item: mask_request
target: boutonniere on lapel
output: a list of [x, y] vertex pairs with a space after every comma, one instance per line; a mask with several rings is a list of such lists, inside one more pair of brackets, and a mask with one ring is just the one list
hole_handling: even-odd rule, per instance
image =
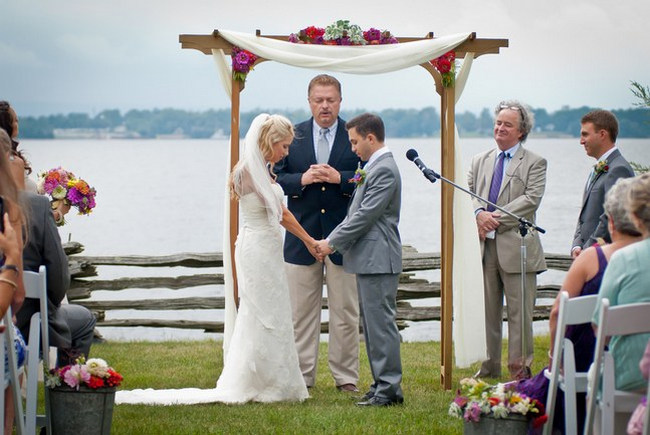
[[608, 172], [609, 167], [608, 166], [606, 161], [599, 161], [598, 163], [594, 165], [594, 171], [596, 175], [600, 175], [599, 174]]
[[360, 163], [358, 163], [358, 166], [355, 172], [353, 177], [348, 180], [349, 183], [355, 183], [357, 187], [363, 184], [365, 180], [367, 175], [365, 170], [361, 168]]

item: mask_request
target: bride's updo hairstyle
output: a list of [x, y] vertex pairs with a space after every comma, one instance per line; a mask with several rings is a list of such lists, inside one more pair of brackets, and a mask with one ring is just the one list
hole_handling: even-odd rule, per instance
[[260, 150], [265, 160], [268, 162], [271, 158], [273, 154], [273, 145], [284, 140], [291, 139], [294, 137], [294, 130], [291, 121], [282, 115], [274, 114], [268, 116], [261, 126], [258, 142]]
[[636, 222], [638, 228], [642, 233], [644, 237], [650, 237], [650, 173], [645, 173], [632, 179], [631, 185], [629, 190], [627, 207], [630, 214], [637, 218]]

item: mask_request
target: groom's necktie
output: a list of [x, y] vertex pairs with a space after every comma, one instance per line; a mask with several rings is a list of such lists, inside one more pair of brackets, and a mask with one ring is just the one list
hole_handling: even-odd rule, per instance
[[[491, 202], [496, 204], [498, 198], [503, 176], [503, 171], [504, 161], [506, 156], [506, 152], [501, 152], [498, 156], [493, 175], [490, 189], [488, 199]], [[496, 209], [492, 206], [488, 204], [487, 211], [491, 212]]]
[[329, 131], [329, 128], [322, 128], [319, 133], [319, 137], [317, 147], [317, 162], [320, 164], [325, 164], [328, 162], [330, 150], [329, 147], [329, 143], [326, 136]]

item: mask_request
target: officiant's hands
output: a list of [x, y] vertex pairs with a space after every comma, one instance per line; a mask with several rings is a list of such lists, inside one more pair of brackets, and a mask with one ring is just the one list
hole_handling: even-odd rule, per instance
[[479, 233], [479, 237], [481, 241], [485, 240], [486, 234], [497, 229], [500, 224], [497, 219], [501, 217], [501, 215], [499, 212], [495, 212], [481, 211], [476, 216], [476, 220]]
[[341, 180], [341, 174], [334, 168], [327, 164], [313, 164], [307, 171], [302, 174], [301, 183], [303, 186], [309, 184], [326, 182], [324, 183], [340, 184]]

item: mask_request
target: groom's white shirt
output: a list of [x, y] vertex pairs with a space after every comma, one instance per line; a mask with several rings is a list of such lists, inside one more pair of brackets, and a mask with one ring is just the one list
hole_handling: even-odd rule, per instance
[[385, 154], [390, 152], [390, 151], [387, 146], [384, 145], [383, 147], [375, 151], [370, 157], [365, 166], [367, 168], [371, 166], [373, 162], [374, 162], [381, 156]]

